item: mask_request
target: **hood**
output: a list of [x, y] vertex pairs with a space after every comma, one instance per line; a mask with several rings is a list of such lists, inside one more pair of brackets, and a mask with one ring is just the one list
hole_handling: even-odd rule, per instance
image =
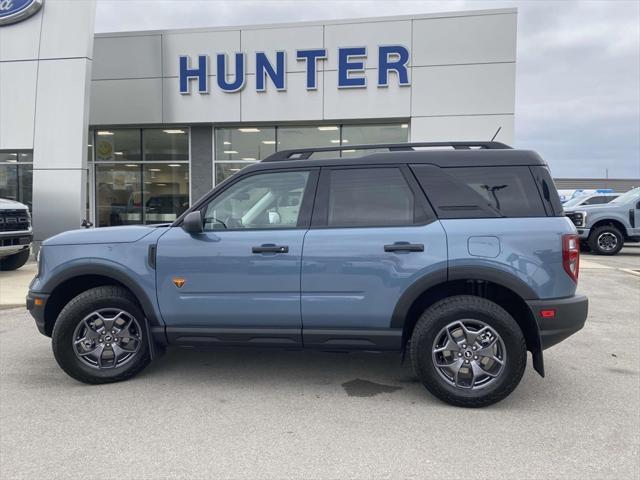
[[105, 227], [73, 230], [61, 233], [50, 238], [44, 241], [43, 245], [47, 246], [60, 245], [78, 245], [95, 244], [130, 243], [138, 241], [153, 231], [159, 228], [168, 228], [168, 226], [145, 226], [138, 225], [132, 226]]
[[11, 210], [19, 209], [28, 210], [27, 206], [19, 202], [7, 199], [0, 198], [0, 210], [3, 209], [13, 209]]

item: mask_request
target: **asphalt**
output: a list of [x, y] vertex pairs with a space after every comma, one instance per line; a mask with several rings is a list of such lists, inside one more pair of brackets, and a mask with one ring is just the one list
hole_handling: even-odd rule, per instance
[[590, 297], [590, 314], [585, 329], [545, 353], [547, 377], [542, 380], [529, 365], [519, 388], [502, 403], [478, 411], [449, 407], [429, 395], [416, 381], [407, 363], [401, 365], [397, 355], [228, 350], [220, 351], [172, 350], [131, 381], [105, 386], [85, 386], [66, 376], [55, 364], [48, 339], [38, 334], [32, 320], [22, 308], [0, 310], [0, 479], [98, 478], [102, 479], [299, 478], [510, 478], [527, 479], [640, 478], [640, 277], [619, 268], [639, 269], [640, 251], [631, 249], [613, 260], [584, 256], [579, 290]]

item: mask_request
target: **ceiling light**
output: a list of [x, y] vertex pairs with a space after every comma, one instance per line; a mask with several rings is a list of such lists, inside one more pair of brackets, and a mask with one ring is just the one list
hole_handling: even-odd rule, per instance
[[238, 152], [234, 150], [224, 150], [223, 153], [226, 154], [237, 154]]
[[173, 168], [177, 168], [181, 166], [180, 164], [168, 164], [168, 166]]
[[243, 158], [242, 159], [242, 160], [247, 161], [255, 161], [256, 159], [252, 157], [245, 157]]
[[149, 171], [154, 172], [161, 172], [162, 170], [158, 168], [150, 168]]
[[13, 156], [17, 156], [17, 153], [9, 153], [9, 155]]
[[20, 155], [21, 157], [25, 157], [29, 155], [30, 154], [25, 153], [21, 153]]
[[347, 150], [342, 150], [343, 153], [354, 153], [357, 151], [354, 149], [351, 149]]
[[110, 131], [97, 131], [97, 135], [102, 136], [110, 136], [114, 135], [114, 132]]
[[90, 148], [94, 146], [92, 144], [88, 144], [89, 149]]
[[266, 145], [275, 145], [275, 140], [263, 140], [262, 143]]
[[242, 170], [239, 168], [230, 168], [229, 171], [236, 172]]
[[231, 142], [227, 141], [224, 141], [223, 144], [226, 145], [231, 145]]
[[408, 124], [401, 124], [401, 128], [405, 129], [408, 128]]
[[340, 128], [337, 126], [320, 126], [316, 128], [321, 131], [336, 131]]
[[129, 167], [137, 167], [137, 165], [135, 164], [127, 164], [124, 166]]
[[180, 129], [164, 129], [163, 132], [169, 134], [184, 134], [185, 132], [184, 130]]
[[156, 183], [156, 186], [161, 186], [159, 187], [167, 186], [167, 184], [165, 183]]
[[329, 141], [332, 143], [337, 144], [341, 143], [340, 142], [340, 140], [338, 139], [333, 139]]
[[238, 128], [238, 131], [244, 133], [256, 133], [260, 132], [260, 129], [256, 128]]
[[115, 151], [114, 153], [113, 151], [114, 155], [121, 156], [123, 155], [123, 152], [119, 151]]
[[17, 163], [17, 160], [15, 159], [8, 159], [7, 162], [10, 163]]

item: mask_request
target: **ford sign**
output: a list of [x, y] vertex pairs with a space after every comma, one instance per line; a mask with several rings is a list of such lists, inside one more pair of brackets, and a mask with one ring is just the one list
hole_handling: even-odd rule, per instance
[[21, 21], [35, 14], [41, 7], [44, 0], [0, 0], [0, 25], [5, 25]]

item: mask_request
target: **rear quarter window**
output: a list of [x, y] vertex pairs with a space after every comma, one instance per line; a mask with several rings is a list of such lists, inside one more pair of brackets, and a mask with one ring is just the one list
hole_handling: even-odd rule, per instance
[[425, 193], [433, 206], [439, 218], [447, 219], [462, 218], [534, 217], [546, 216], [546, 211], [529, 167], [460, 167], [442, 168], [431, 165], [411, 165], [412, 169]]

